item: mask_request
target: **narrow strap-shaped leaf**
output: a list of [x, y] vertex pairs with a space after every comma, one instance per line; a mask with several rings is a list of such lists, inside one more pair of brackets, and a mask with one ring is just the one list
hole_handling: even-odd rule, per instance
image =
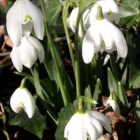
[[[45, 94], [43, 94], [41, 89], [42, 89], [41, 85], [40, 84], [39, 75], [38, 68], [38, 64], [35, 64], [34, 71], [34, 85], [37, 93], [44, 101], [48, 103], [48, 99]], [[43, 90], [44, 92], [46, 91], [44, 90]]]
[[119, 97], [118, 88], [116, 80], [111, 71], [109, 67], [108, 69], [108, 84], [110, 92], [114, 92], [117, 98]]
[[[92, 99], [90, 89], [89, 85], [85, 90], [85, 97], [90, 98], [88, 99]], [[87, 110], [92, 110], [92, 104], [87, 102], [86, 103], [85, 101], [84, 106]]]
[[[93, 96], [93, 100], [97, 101], [99, 93], [100, 81], [100, 79], [97, 79], [97, 81], [95, 89]], [[93, 104], [94, 109], [96, 106], [96, 104]]]
[[126, 93], [125, 93], [123, 88], [120, 82], [118, 84], [119, 98], [120, 102], [121, 114], [126, 117], [127, 116], [129, 111], [129, 107], [128, 100], [127, 101]]

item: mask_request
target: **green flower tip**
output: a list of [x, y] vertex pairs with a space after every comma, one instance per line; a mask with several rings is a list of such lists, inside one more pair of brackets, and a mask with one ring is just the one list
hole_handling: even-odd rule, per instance
[[98, 5], [97, 11], [97, 15], [96, 20], [103, 20], [104, 19], [101, 6]]
[[25, 83], [27, 78], [24, 78], [21, 82], [19, 89], [20, 87], [20, 89], [24, 89], [25, 87]]
[[28, 20], [29, 18], [30, 22], [32, 20], [31, 16], [27, 15], [26, 14], [24, 21], [25, 22], [29, 21]]

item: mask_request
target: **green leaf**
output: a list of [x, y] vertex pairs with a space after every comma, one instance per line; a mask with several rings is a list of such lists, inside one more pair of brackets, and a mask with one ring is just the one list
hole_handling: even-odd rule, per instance
[[61, 11], [62, 7], [61, 2], [60, 4], [59, 0], [53, 0], [52, 2], [47, 9], [47, 13], [48, 17], [49, 25], [51, 25], [55, 24]]
[[[92, 99], [91, 94], [90, 87], [88, 87], [90, 86], [86, 87], [85, 92], [85, 97], [90, 98], [88, 99]], [[85, 109], [90, 110], [92, 110], [92, 104], [87, 102], [85, 102], [84, 105]]]
[[120, 21], [119, 25], [121, 26], [125, 24], [126, 24], [127, 29], [128, 28], [134, 24], [135, 24], [136, 20], [140, 21], [139, 6], [139, 0], [122, 0], [121, 5], [119, 8], [120, 10]]
[[37, 94], [46, 102], [50, 104], [52, 104], [48, 97], [46, 96], [49, 94], [43, 94], [41, 89], [43, 89], [44, 92], [45, 93], [48, 91], [44, 90], [45, 89], [41, 87], [39, 77], [38, 64], [35, 64], [34, 71], [34, 84]]
[[112, 73], [109, 67], [108, 70], [108, 84], [110, 92], [114, 92], [117, 98], [119, 97], [118, 90], [117, 82], [116, 82], [115, 78]]
[[34, 81], [33, 76], [27, 73], [21, 72], [22, 73], [17, 72], [13, 72], [16, 74], [24, 77], [27, 77], [30, 81], [32, 84]]
[[132, 87], [134, 89], [140, 88], [140, 70], [138, 69], [131, 63], [129, 67], [130, 67], [131, 72], [129, 80], [129, 87]]
[[[97, 79], [97, 81], [95, 89], [93, 96], [93, 100], [97, 101], [99, 93], [100, 81], [100, 79]], [[93, 107], [96, 107], [96, 104], [93, 104]]]
[[75, 112], [75, 110], [72, 104], [67, 104], [67, 106], [63, 108], [61, 112], [60, 113], [59, 117], [59, 121], [57, 129], [55, 134], [56, 140], [66, 140], [64, 137], [64, 129], [66, 125], [72, 116]]
[[42, 139], [43, 134], [43, 130], [46, 129], [46, 122], [45, 118], [41, 115], [38, 109], [36, 107], [35, 113], [33, 117], [29, 119], [27, 115], [23, 110], [17, 114], [12, 111], [10, 111], [9, 117], [9, 121], [10, 125], [18, 125], [28, 131], [36, 135], [41, 139]]
[[129, 106], [128, 101], [126, 95], [126, 94], [120, 82], [119, 81], [118, 86], [119, 98], [120, 102], [119, 105], [121, 109], [121, 115], [127, 117], [129, 112]]

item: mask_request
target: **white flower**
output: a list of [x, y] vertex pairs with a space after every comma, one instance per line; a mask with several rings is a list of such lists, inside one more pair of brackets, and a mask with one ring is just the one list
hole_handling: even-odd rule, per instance
[[[73, 9], [71, 13], [69, 18], [67, 18], [67, 25], [70, 29], [71, 27], [71, 29], [75, 34], [76, 23], [78, 15], [79, 7], [78, 7], [74, 9]], [[86, 10], [83, 15], [82, 20], [83, 18], [83, 24], [86, 24], [87, 20], [88, 12], [88, 10]], [[79, 28], [78, 33], [79, 37], [82, 37], [83, 35], [81, 25], [79, 22]]]
[[64, 137], [68, 139], [69, 140], [87, 140], [87, 138], [90, 138], [90, 140], [95, 140], [100, 137], [103, 133], [103, 131], [102, 124], [106, 130], [111, 133], [111, 126], [109, 121], [102, 113], [94, 111], [87, 111], [83, 114], [81, 114], [77, 113], [72, 116], [69, 121], [65, 128], [64, 133]]
[[30, 92], [25, 88], [17, 88], [16, 90], [11, 97], [10, 101], [10, 105], [12, 109], [15, 113], [19, 113], [22, 108], [24, 109], [24, 110], [27, 114], [30, 119], [34, 114], [35, 110], [35, 103], [33, 98]]
[[30, 0], [16, 0], [16, 1], [12, 7], [10, 9], [7, 14], [6, 20], [7, 19], [6, 25], [7, 27], [7, 31], [12, 41], [15, 46], [19, 46], [21, 42], [22, 34], [25, 36], [29, 36], [31, 32], [32, 28], [33, 25], [35, 33], [35, 34], [37, 37], [37, 38], [42, 40], [44, 35], [44, 28], [43, 17], [42, 13], [39, 8], [34, 5]]
[[125, 58], [127, 54], [128, 50], [126, 42], [122, 32], [114, 25], [108, 20], [107, 19], [104, 19], [100, 20], [95, 20], [88, 30], [87, 31], [84, 37], [82, 48], [82, 53], [83, 59], [85, 63], [90, 63], [94, 54], [102, 50], [102, 49], [109, 53], [113, 52], [115, 50], [115, 46], [116, 47], [118, 55], [123, 58]]
[[38, 57], [39, 57], [40, 63], [42, 63], [44, 59], [44, 49], [41, 43], [36, 39], [31, 36], [27, 37], [22, 37], [21, 45], [18, 47], [14, 46], [10, 55], [11, 58], [14, 65], [16, 69], [20, 72], [22, 71], [23, 67], [22, 65], [26, 66], [27, 68], [31, 68], [33, 64], [34, 64]]
[[94, 6], [89, 10], [87, 20], [88, 20], [87, 22], [87, 26], [84, 26], [86, 30], [89, 28], [96, 19], [97, 13], [97, 9], [98, 5], [96, 5], [99, 4], [101, 6], [103, 15], [103, 17], [111, 21], [113, 21], [117, 24], [119, 23], [120, 19], [120, 14], [119, 9], [115, 1], [113, 0], [100, 0], [102, 1], [98, 1], [97, 0], [97, 4], [94, 4]]
[[[75, 34], [76, 23], [78, 15], [79, 7], [78, 7], [74, 9], [73, 9], [70, 15], [69, 20], [69, 24], [68, 25]], [[81, 38], [83, 36], [82, 31], [80, 24], [79, 25], [79, 32], [78, 33]]]
[[118, 105], [116, 101], [114, 100], [112, 100], [108, 99], [106, 103], [106, 104], [110, 104], [113, 110], [119, 114], [120, 114], [120, 110]]

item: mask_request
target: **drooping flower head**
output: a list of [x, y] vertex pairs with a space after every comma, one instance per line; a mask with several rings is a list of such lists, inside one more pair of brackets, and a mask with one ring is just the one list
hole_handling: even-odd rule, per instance
[[[109, 120], [101, 113], [96, 111], [88, 111], [84, 109], [82, 100], [83, 101], [89, 102], [90, 99], [89, 99], [85, 97], [80, 96], [79, 99], [79, 104], [77, 113], [76, 113], [71, 117], [64, 130], [64, 137], [68, 139], [69, 140], [87, 140], [87, 138], [91, 140], [96, 140], [103, 134], [103, 130], [102, 125], [107, 131], [111, 133], [112, 130], [111, 127]], [[92, 100], [93, 103], [97, 103], [97, 102]]]
[[44, 49], [42, 45], [38, 40], [31, 36], [27, 36], [29, 37], [22, 37], [21, 44], [21, 45], [17, 47], [15, 46], [14, 46], [10, 55], [10, 56], [15, 67], [19, 72], [21, 72], [23, 68], [23, 65], [27, 67], [27, 68], [31, 68], [39, 56], [40, 63], [42, 63], [44, 59]]
[[113, 21], [117, 24], [119, 23], [120, 19], [120, 14], [119, 9], [115, 1], [113, 0], [102, 0], [95, 2], [98, 4], [93, 4], [95, 5], [91, 8], [90, 8], [88, 13], [86, 26], [84, 26], [86, 30], [89, 28], [96, 19], [97, 15], [97, 11], [98, 5], [100, 5], [102, 9], [103, 17], [111, 21], [111, 22]]
[[[94, 54], [102, 50], [102, 49], [109, 53], [113, 52], [115, 49], [116, 47], [118, 55], [123, 58], [125, 58], [127, 54], [128, 50], [126, 42], [122, 32], [113, 24], [108, 20], [104, 18], [103, 19], [103, 15], [102, 18], [98, 19], [98, 16], [97, 18], [90, 27], [87, 31], [84, 38], [82, 48], [82, 53], [83, 59], [85, 63], [90, 63]], [[101, 6], [100, 8], [100, 12], [102, 12], [101, 10]], [[102, 15], [101, 13], [100, 15]], [[99, 6], [98, 7], [99, 9]]]
[[[35, 108], [35, 103], [33, 98], [31, 94], [27, 88], [23, 87], [20, 87], [16, 89], [16, 90], [12, 95], [10, 101], [10, 105], [12, 109], [15, 113], [19, 113], [21, 109], [25, 109], [24, 110], [30, 119], [31, 117], [32, 119], [33, 114], [34, 116]], [[24, 82], [25, 79], [24, 78], [22, 82]]]
[[9, 10], [6, 17], [7, 21], [6, 23], [7, 31], [13, 43], [16, 47], [20, 45], [22, 36], [22, 34], [27, 37], [28, 36], [30, 35], [32, 28], [33, 27], [34, 27], [34, 31], [37, 38], [42, 40], [44, 35], [44, 30], [43, 15], [39, 8], [33, 4], [30, 0], [16, 0], [14, 4]]
[[95, 111], [86, 111], [85, 113], [79, 114], [78, 112], [73, 115], [70, 119], [68, 123], [65, 128], [64, 133], [64, 137], [68, 139], [69, 140], [87, 140], [87, 138], [90, 138], [90, 140], [96, 140], [103, 134], [103, 130], [102, 125], [107, 131], [111, 133], [111, 126], [109, 121], [102, 113]]
[[[70, 29], [71, 27], [71, 29], [75, 34], [76, 23], [78, 15], [79, 9], [79, 7], [78, 7], [74, 9], [73, 9], [71, 13], [69, 18], [67, 20], [67, 25]], [[85, 26], [85, 25], [87, 22], [88, 10], [87, 10], [83, 13], [83, 17], [82, 18], [84, 26]], [[82, 37], [83, 36], [81, 24], [79, 24], [79, 28], [78, 33], [79, 37]]]

